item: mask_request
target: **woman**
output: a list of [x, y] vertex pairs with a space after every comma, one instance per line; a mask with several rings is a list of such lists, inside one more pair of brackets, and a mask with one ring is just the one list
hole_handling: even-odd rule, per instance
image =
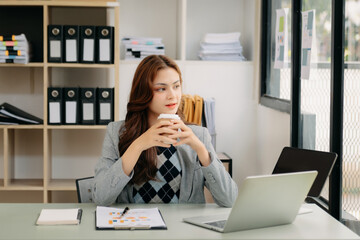
[[206, 128], [193, 125], [186, 125], [183, 120], [158, 119], [159, 114], [177, 114], [183, 119], [180, 111], [182, 78], [180, 70], [174, 61], [165, 56], [157, 55], [147, 56], [139, 65], [134, 75], [125, 121], [113, 122], [108, 125], [102, 152], [102, 156], [96, 166], [93, 191], [93, 201], [99, 205], [109, 205], [116, 202], [121, 203], [205, 203], [204, 185], [208, 188], [217, 204], [221, 206], [231, 207], [237, 197], [237, 187], [218, 158], [211, 144], [211, 138]]

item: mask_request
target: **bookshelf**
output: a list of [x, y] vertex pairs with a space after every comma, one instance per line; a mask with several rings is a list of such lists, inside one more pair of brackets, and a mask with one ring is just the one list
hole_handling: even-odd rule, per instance
[[[83, 134], [84, 130], [92, 132], [104, 132], [106, 125], [47, 125], [47, 90], [49, 86], [66, 87], [76, 86], [83, 87], [113, 87], [115, 91], [114, 102], [114, 112], [115, 120], [118, 120], [119, 58], [119, 3], [108, 1], [0, 1], [0, 20], [10, 23], [3, 27], [0, 34], [5, 35], [24, 33], [31, 44], [32, 57], [29, 64], [0, 64], [1, 85], [7, 86], [1, 91], [7, 95], [0, 100], [6, 101], [44, 120], [43, 125], [0, 125], [0, 136], [1, 140], [0, 153], [0, 201], [17, 201], [17, 197], [27, 198], [30, 191], [36, 196], [28, 201], [43, 202], [53, 202], [53, 195], [68, 193], [74, 197], [76, 191], [74, 178], [60, 178], [55, 175], [59, 164], [54, 161], [54, 153], [59, 152], [55, 147], [67, 139], [66, 133], [73, 135], [79, 140]], [[51, 24], [72, 25], [107, 25], [114, 26], [114, 64], [51, 63], [47, 62], [48, 48], [47, 26]], [[84, 140], [75, 147], [86, 144]], [[95, 17], [88, 18], [89, 14]], [[10, 194], [10, 197], [3, 197]], [[74, 78], [70, 77], [75, 74]]]
[[[101, 152], [106, 126], [100, 125], [47, 125], [47, 90], [48, 86], [65, 87], [115, 87], [114, 117], [117, 121], [125, 118], [127, 101], [133, 74], [140, 60], [125, 61], [121, 44], [121, 37], [128, 36], [162, 37], [167, 55], [177, 62], [183, 74], [184, 81], [184, 92], [190, 94], [198, 94], [204, 97], [215, 97], [217, 102], [217, 132], [226, 134], [231, 126], [227, 117], [227, 95], [241, 96], [236, 89], [243, 89], [239, 79], [253, 79], [253, 73], [255, 26], [255, 9], [259, 1], [237, 0], [122, 0], [115, 1], [55, 0], [32, 1], [24, 0], [4, 1], [0, 0], [0, 21], [12, 23], [1, 28], [1, 34], [11, 33], [15, 30], [26, 35], [32, 43], [33, 57], [29, 64], [0, 64], [0, 103], [8, 102], [44, 120], [44, 125], [0, 125], [0, 202], [77, 202], [76, 194], [75, 179], [93, 175], [94, 167]], [[47, 24], [78, 25], [110, 25], [115, 27], [114, 64], [93, 64], [51, 63], [47, 62]], [[203, 34], [210, 32], [230, 32], [241, 31], [240, 39], [247, 61], [243, 62], [199, 61], [196, 55]], [[202, 88], [211, 81], [211, 87]], [[221, 134], [216, 142], [222, 143]], [[242, 102], [242, 98], [238, 97], [234, 101]], [[235, 161], [236, 155], [229, 153]], [[224, 88], [224, 83], [231, 87]]]

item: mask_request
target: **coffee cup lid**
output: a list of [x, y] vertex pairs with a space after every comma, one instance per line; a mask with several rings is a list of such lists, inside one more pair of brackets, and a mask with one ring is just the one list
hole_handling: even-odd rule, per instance
[[175, 119], [180, 120], [180, 117], [176, 114], [160, 114], [158, 118], [159, 119]]

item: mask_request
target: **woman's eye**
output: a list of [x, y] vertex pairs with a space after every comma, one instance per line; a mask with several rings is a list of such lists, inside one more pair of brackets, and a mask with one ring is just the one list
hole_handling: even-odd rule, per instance
[[165, 91], [165, 88], [158, 88], [160, 89], [156, 89], [156, 91], [161, 92]]
[[179, 88], [181, 86], [179, 85], [175, 85], [175, 89]]

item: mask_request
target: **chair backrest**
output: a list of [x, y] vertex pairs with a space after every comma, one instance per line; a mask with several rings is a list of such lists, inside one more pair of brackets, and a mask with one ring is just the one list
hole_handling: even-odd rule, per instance
[[276, 165], [273, 171], [273, 174], [306, 171], [317, 170], [318, 174], [307, 196], [314, 197], [319, 197], [320, 194], [328, 176], [329, 176], [334, 165], [337, 157], [336, 153], [329, 152], [325, 152], [313, 150], [302, 149], [289, 147], [284, 147]]
[[78, 198], [78, 202], [81, 203], [89, 203], [93, 202], [92, 197], [93, 183], [94, 177], [86, 177], [88, 178], [84, 178], [76, 179], [76, 185]]

